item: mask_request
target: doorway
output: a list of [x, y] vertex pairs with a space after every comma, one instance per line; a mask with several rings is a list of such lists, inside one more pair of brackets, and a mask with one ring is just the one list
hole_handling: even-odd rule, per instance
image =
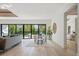
[[65, 51], [73, 52], [71, 53], [76, 54], [77, 50], [77, 4], [74, 5], [64, 13], [64, 48], [67, 50]]

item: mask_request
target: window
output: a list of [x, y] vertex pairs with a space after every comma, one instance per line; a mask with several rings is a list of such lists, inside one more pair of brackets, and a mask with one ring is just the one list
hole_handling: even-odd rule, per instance
[[1, 29], [2, 27], [1, 33], [2, 31], [1, 35], [4, 36], [9, 36], [7, 35], [12, 36], [16, 34], [20, 35], [24, 38], [26, 39], [27, 38], [34, 38], [34, 36], [39, 36], [39, 34], [44, 34], [45, 36], [46, 32], [46, 25], [44, 24], [2, 24], [2, 25]]
[[8, 36], [8, 25], [2, 25], [2, 36]]
[[38, 35], [38, 25], [32, 25], [32, 38], [35, 38], [33, 37]]
[[23, 25], [19, 24], [17, 25], [16, 26], [16, 33], [22, 37], [23, 39]]
[[24, 24], [24, 38], [31, 38], [31, 25], [30, 24], [26, 24], [25, 26]]
[[23, 35], [23, 25], [19, 25], [21, 24], [17, 25], [16, 24], [17, 27], [17, 31], [16, 29], [17, 34], [22, 35]]
[[39, 34], [46, 34], [46, 25], [39, 25]]
[[9, 35], [15, 35], [16, 33], [16, 25], [12, 24], [8, 25], [9, 27]]

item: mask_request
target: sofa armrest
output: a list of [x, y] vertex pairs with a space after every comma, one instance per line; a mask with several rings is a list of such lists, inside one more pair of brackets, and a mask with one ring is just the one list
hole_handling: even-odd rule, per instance
[[4, 50], [5, 46], [5, 42], [6, 40], [2, 38], [0, 38], [0, 50]]

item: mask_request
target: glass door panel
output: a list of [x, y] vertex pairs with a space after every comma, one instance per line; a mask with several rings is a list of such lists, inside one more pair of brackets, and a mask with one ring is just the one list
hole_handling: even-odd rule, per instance
[[39, 34], [44, 34], [45, 36], [46, 32], [46, 25], [39, 25]]
[[2, 36], [8, 36], [8, 25], [2, 25]]
[[16, 24], [17, 27], [17, 31], [16, 29], [17, 34], [21, 36], [23, 39], [23, 25], [19, 24], [17, 26]]
[[38, 25], [32, 25], [32, 38], [34, 38], [34, 36], [38, 36]]
[[16, 33], [16, 25], [12, 24], [7, 25], [9, 26], [9, 34], [10, 36], [14, 36]]
[[24, 38], [31, 38], [31, 25], [30, 24], [26, 24], [25, 26], [24, 24]]

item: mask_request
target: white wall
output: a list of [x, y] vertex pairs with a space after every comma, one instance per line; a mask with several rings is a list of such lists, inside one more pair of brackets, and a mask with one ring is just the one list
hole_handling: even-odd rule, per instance
[[24, 20], [16, 19], [0, 19], [0, 24], [46, 24], [50, 23], [50, 20], [37, 20], [39, 19], [35, 20], [31, 20], [23, 19]]
[[63, 5], [61, 9], [60, 7], [59, 9], [56, 13], [55, 15], [54, 13], [54, 17], [52, 19], [52, 24], [51, 25], [53, 26], [54, 21], [57, 25], [57, 30], [56, 34], [53, 34], [52, 36], [52, 40], [58, 44], [63, 48], [64, 48], [64, 12], [68, 10], [73, 4], [66, 4], [68, 5]]

